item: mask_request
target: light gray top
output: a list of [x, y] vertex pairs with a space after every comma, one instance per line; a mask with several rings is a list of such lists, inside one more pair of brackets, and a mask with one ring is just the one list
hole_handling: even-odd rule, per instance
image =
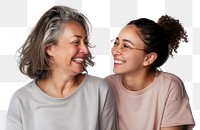
[[6, 130], [116, 130], [116, 126], [115, 103], [112, 92], [110, 88], [104, 80], [100, 78], [92, 76], [86, 74], [85, 78], [77, 89], [69, 96], [62, 98], [55, 98], [51, 97], [46, 94], [36, 85], [35, 80], [29, 83], [25, 86], [18, 90], [13, 96], [10, 103], [6, 120]]

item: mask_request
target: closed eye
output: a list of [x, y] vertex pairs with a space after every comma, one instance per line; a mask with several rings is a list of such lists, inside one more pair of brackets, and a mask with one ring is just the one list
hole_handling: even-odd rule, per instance
[[115, 45], [113, 46], [118, 46], [120, 44], [116, 42], [112, 43]]
[[80, 41], [73, 41], [72, 43], [77, 46], [80, 44]]
[[113, 40], [111, 40], [111, 42], [113, 45], [113, 46], [117, 47], [119, 44], [115, 39]]
[[132, 49], [132, 47], [128, 45], [124, 44], [124, 48], [127, 48]]

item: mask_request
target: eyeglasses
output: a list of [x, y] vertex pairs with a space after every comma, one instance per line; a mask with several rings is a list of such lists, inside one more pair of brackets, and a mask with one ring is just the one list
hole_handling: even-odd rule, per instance
[[[125, 39], [122, 41], [126, 42], [121, 46], [121, 49], [125, 51], [126, 50], [130, 49], [131, 50], [132, 49], [146, 52], [146, 50], [134, 47], [131, 46], [134, 45], [132, 46], [136, 46], [130, 41]], [[118, 40], [114, 39], [110, 41], [112, 42], [110, 43], [114, 46], [112, 47], [118, 47], [120, 44]], [[131, 45], [129, 45], [130, 43]]]

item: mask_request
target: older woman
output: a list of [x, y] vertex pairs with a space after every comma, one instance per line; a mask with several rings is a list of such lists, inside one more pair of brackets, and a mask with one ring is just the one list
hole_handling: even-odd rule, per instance
[[22, 73], [33, 79], [32, 81], [17, 91], [12, 97], [8, 111], [6, 125], [6, 130], [116, 130], [115, 117], [115, 104], [112, 92], [103, 79], [89, 75], [83, 72], [87, 72], [86, 67], [94, 64], [91, 54], [88, 48], [90, 45], [88, 40], [89, 34], [89, 22], [85, 16], [74, 9], [63, 6], [54, 6], [45, 13], [40, 19], [31, 33], [28, 37], [24, 45], [19, 49], [20, 53], [20, 63], [19, 68]]

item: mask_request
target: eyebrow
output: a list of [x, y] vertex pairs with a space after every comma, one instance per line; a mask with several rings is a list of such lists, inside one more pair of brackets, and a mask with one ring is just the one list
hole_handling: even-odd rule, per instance
[[[133, 45], [134, 45], [130, 40], [126, 39], [122, 39], [122, 41], [130, 43]], [[117, 40], [119, 40], [118, 36], [116, 39]]]
[[72, 37], [76, 37], [81, 38], [83, 37], [79, 35], [75, 35]]
[[[83, 37], [79, 35], [75, 35], [71, 37], [83, 38]], [[89, 39], [88, 38], [87, 35], [84, 39], [85, 40]]]

